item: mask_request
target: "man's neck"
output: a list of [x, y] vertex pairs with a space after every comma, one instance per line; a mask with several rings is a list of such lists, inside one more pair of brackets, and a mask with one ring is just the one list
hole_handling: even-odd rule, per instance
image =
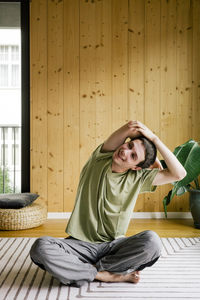
[[112, 173], [123, 173], [129, 170], [126, 169], [121, 169], [118, 165], [114, 164], [114, 163], [113, 161], [111, 167]]

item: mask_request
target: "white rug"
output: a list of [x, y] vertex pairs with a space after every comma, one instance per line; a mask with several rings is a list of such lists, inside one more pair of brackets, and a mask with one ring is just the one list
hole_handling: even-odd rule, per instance
[[0, 238], [0, 300], [26, 300], [48, 300], [52, 299], [55, 300], [72, 300], [81, 298], [85, 300], [99, 299], [107, 299], [111, 300], [118, 299], [124, 299], [128, 300], [139, 299], [163, 300], [168, 299], [200, 299], [200, 238], [162, 238], [163, 247], [162, 256], [152, 267], [144, 269], [141, 273], [141, 281], [136, 285], [129, 283], [107, 283], [93, 282], [80, 288], [69, 287], [62, 285], [48, 274], [32, 263], [29, 254], [30, 247], [36, 238]]

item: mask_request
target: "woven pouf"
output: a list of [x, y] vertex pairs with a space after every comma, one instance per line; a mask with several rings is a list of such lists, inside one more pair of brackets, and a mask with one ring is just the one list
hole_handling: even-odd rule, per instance
[[0, 209], [0, 230], [18, 230], [31, 228], [39, 226], [45, 222], [47, 218], [47, 207], [43, 204], [36, 203], [32, 203], [32, 204], [23, 208], [17, 209]]

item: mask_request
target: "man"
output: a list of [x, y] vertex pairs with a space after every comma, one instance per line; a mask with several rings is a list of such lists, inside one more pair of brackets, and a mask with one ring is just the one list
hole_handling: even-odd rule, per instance
[[[89, 281], [98, 280], [106, 282], [128, 282], [137, 283], [140, 278], [140, 271], [146, 267], [154, 264], [160, 256], [161, 250], [161, 240], [155, 232], [147, 230], [130, 237], [125, 237], [126, 232], [137, 197], [139, 193], [154, 191], [157, 185], [161, 185], [180, 180], [186, 176], [186, 171], [173, 154], [152, 131], [139, 121], [130, 121], [116, 131], [101, 145], [95, 150], [81, 172], [74, 209], [65, 231], [70, 235], [65, 240], [51, 237], [42, 237], [36, 240], [31, 249], [30, 255], [34, 263], [47, 271], [64, 284], [70, 284], [78, 287]], [[157, 149], [166, 162], [167, 169], [162, 169], [161, 165], [156, 157]], [[131, 139], [126, 142], [127, 138]]]

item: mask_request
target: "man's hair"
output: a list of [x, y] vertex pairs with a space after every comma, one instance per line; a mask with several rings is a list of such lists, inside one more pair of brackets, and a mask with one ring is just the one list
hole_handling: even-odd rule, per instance
[[145, 159], [138, 164], [137, 166], [143, 168], [148, 168], [155, 162], [157, 154], [157, 149], [153, 142], [150, 141], [150, 140], [143, 136], [138, 136], [140, 137], [136, 137], [130, 140], [132, 140], [132, 141], [137, 139], [141, 140], [143, 145], [145, 149]]

